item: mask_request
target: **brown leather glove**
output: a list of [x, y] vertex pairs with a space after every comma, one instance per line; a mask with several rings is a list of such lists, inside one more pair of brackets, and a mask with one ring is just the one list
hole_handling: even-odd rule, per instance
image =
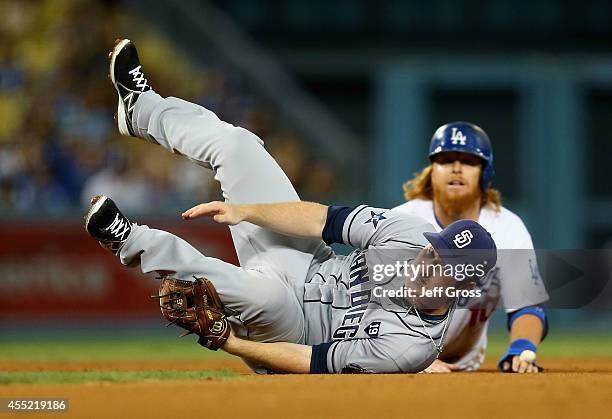
[[212, 283], [204, 278], [196, 278], [195, 282], [179, 280], [169, 277], [163, 277], [159, 290], [159, 302], [162, 314], [170, 322], [188, 330], [183, 336], [193, 333], [199, 335], [198, 344], [212, 350], [217, 350], [225, 343], [230, 333], [230, 329], [224, 312], [223, 305]]

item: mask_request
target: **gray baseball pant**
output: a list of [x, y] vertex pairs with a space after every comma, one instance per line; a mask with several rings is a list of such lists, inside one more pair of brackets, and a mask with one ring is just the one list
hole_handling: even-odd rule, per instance
[[[182, 239], [167, 232], [136, 224], [118, 256], [124, 265], [139, 265], [144, 273], [154, 272], [171, 273], [179, 279], [193, 280], [193, 276], [206, 277], [213, 283], [230, 316], [230, 322], [236, 335], [260, 342], [281, 341], [300, 343], [304, 341], [303, 287], [314, 254], [327, 251], [322, 240], [303, 240], [280, 235], [246, 222], [230, 228], [240, 267], [204, 255]], [[266, 203], [299, 201], [299, 197], [283, 171], [265, 149], [261, 140], [248, 130], [223, 122], [212, 112], [202, 107], [177, 98], [163, 98], [152, 90], [141, 95], [136, 103], [132, 120], [136, 133], [141, 137], [213, 170], [215, 179], [220, 182], [224, 198], [229, 203]]]

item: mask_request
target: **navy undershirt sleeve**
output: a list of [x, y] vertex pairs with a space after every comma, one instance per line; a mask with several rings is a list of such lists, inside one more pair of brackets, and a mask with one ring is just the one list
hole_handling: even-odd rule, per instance
[[343, 244], [342, 233], [345, 221], [354, 208], [352, 207], [329, 206], [326, 221], [322, 234], [322, 237], [326, 244], [338, 243]]
[[327, 356], [329, 349], [333, 342], [329, 342], [313, 346], [310, 365], [310, 374], [325, 374], [329, 373], [327, 366]]

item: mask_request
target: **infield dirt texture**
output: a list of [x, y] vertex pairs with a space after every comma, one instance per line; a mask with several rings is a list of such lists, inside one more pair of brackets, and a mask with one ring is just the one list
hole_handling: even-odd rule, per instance
[[[547, 372], [536, 375], [500, 374], [494, 371], [494, 361], [503, 346], [503, 341], [494, 342], [484, 369], [477, 373], [456, 373], [445, 375], [373, 375], [309, 376], [287, 375], [259, 376], [253, 374], [236, 358], [198, 350], [187, 342], [153, 345], [155, 341], [108, 342], [102, 343], [91, 341], [79, 345], [71, 341], [55, 343], [5, 341], [0, 350], [0, 397], [31, 398], [69, 398], [70, 411], [60, 417], [97, 418], [157, 418], [200, 417], [204, 418], [305, 417], [354, 418], [358, 417], [387, 418], [481, 417], [485, 418], [566, 417], [609, 417], [612, 413], [612, 359], [609, 342], [593, 347], [597, 339], [572, 345], [561, 339], [550, 345], [550, 355], [542, 355], [540, 360]], [[563, 355], [578, 349], [589, 356], [580, 357]], [[20, 414], [16, 417], [46, 417], [49, 413]]]

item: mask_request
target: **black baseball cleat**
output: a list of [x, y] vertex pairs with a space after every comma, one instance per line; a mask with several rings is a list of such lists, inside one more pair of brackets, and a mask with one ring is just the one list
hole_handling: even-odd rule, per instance
[[120, 133], [127, 136], [137, 136], [132, 125], [132, 115], [135, 104], [140, 94], [145, 92], [151, 90], [145, 77], [138, 56], [137, 50], [134, 44], [128, 39], [118, 39], [113, 49], [109, 54], [110, 62], [109, 76], [119, 96], [117, 112], [117, 120]]
[[131, 231], [131, 223], [119, 210], [115, 203], [108, 197], [101, 195], [97, 195], [90, 200], [92, 206], [85, 217], [85, 228], [89, 234], [101, 244], [116, 255]]

